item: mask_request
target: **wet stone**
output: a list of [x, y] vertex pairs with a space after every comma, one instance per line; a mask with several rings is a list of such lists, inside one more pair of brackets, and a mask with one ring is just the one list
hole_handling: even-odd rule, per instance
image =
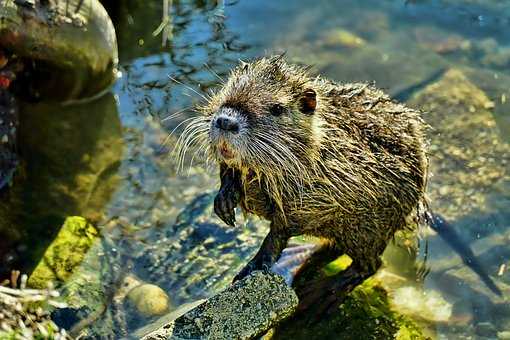
[[242, 280], [237, 282], [228, 288], [157, 331], [145, 336], [143, 340], [163, 339], [250, 339], [263, 334], [272, 327], [293, 313], [298, 303], [298, 298], [292, 289], [286, 285], [282, 277], [272, 273], [256, 272]]
[[56, 0], [37, 1], [33, 0], [0, 1], [1, 30], [0, 37], [4, 48], [21, 57], [49, 66], [52, 72], [34, 73], [34, 77], [43, 76], [45, 81], [33, 91], [32, 95], [46, 99], [67, 100], [89, 98], [105, 90], [116, 80], [117, 72], [118, 56], [115, 29], [106, 11], [98, 0], [85, 1], [73, 0], [62, 1]]

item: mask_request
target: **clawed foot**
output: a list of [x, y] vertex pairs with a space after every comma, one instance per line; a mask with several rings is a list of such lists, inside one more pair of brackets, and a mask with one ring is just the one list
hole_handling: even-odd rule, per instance
[[232, 283], [234, 283], [241, 280], [250, 274], [254, 269], [252, 269], [250, 265], [247, 265], [233, 278]]
[[214, 210], [217, 216], [222, 220], [229, 226], [235, 227], [235, 208], [240, 201], [241, 196], [239, 192], [231, 187], [226, 187], [220, 189], [214, 200]]
[[269, 272], [272, 264], [268, 261], [263, 261], [265, 260], [261, 259], [254, 258], [234, 277], [233, 282], [234, 283], [244, 278], [249, 275], [254, 271], [259, 270]]
[[242, 196], [242, 189], [239, 171], [228, 169], [226, 165], [222, 165], [220, 170], [221, 174], [221, 186], [214, 200], [214, 210], [217, 216], [221, 219], [228, 225], [234, 227], [235, 225], [235, 207], [240, 203]]

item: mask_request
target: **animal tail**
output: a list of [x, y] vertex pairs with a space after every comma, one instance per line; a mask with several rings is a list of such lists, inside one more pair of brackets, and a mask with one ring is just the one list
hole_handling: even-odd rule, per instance
[[469, 246], [469, 245], [463, 242], [460, 236], [450, 223], [449, 223], [441, 216], [432, 212], [429, 207], [425, 213], [425, 219], [427, 223], [433, 230], [437, 232], [442, 239], [460, 256], [463, 262], [477, 274], [490, 290], [499, 296], [502, 296], [502, 292], [495, 284], [484, 269]]

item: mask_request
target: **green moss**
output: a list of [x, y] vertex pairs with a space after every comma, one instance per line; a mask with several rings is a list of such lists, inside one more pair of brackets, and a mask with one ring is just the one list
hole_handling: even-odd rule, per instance
[[94, 242], [98, 235], [97, 229], [81, 217], [68, 217], [66, 221], [55, 239], [47, 249], [43, 257], [33, 272], [28, 281], [28, 285], [33, 288], [46, 288], [49, 283], [64, 282], [71, 276], [77, 266], [82, 262], [84, 257]]
[[324, 267], [324, 271], [327, 276], [332, 276], [348, 268], [349, 266], [352, 262], [352, 260], [348, 255], [344, 254], [328, 264]]

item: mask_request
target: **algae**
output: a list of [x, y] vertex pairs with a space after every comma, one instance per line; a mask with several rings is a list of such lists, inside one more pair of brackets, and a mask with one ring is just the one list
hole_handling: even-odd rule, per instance
[[28, 283], [29, 287], [42, 289], [47, 288], [50, 283], [54, 285], [59, 282], [65, 282], [72, 274], [81, 263], [90, 248], [99, 235], [98, 230], [81, 217], [74, 216], [67, 218], [56, 238], [48, 248], [37, 266], [30, 276]]

